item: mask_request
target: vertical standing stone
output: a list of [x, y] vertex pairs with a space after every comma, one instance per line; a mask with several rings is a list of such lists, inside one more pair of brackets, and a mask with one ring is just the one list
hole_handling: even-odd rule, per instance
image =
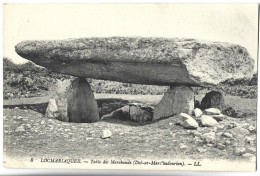
[[191, 114], [194, 109], [194, 95], [193, 91], [190, 87], [184, 86], [175, 86], [177, 87], [172, 87], [167, 90], [162, 99], [154, 109], [153, 120], [156, 120], [162, 118], [166, 118], [180, 113], [184, 113]]
[[46, 109], [46, 111], [45, 115], [49, 118], [56, 118], [56, 113], [58, 110], [57, 103], [56, 105], [56, 100], [54, 99], [50, 99], [48, 105]]
[[91, 123], [89, 122], [94, 122], [99, 120], [98, 107], [90, 86], [88, 82], [87, 82], [85, 78], [76, 78], [71, 84], [71, 85], [68, 91], [67, 98], [68, 105], [67, 110], [68, 115], [70, 123], [71, 122], [78, 122], [76, 123], [84, 122]]
[[201, 107], [203, 110], [206, 109], [211, 108], [215, 108], [222, 109], [224, 106], [224, 96], [220, 93], [222, 92], [216, 91], [212, 91], [208, 93], [207, 93], [203, 99], [202, 99], [201, 103]]

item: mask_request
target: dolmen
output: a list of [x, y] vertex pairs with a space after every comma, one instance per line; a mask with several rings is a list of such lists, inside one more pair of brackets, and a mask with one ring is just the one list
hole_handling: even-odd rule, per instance
[[16, 52], [22, 57], [31, 61], [38, 65], [42, 66], [58, 73], [70, 75], [77, 77], [71, 84], [68, 94], [68, 117], [70, 122], [94, 122], [99, 120], [98, 109], [97, 104], [89, 84], [85, 78], [90, 78], [115, 81], [129, 83], [155, 85], [170, 86], [160, 102], [154, 109], [153, 120], [169, 117], [181, 113], [191, 114], [194, 109], [194, 93], [192, 87], [212, 85], [216, 85], [229, 79], [251, 78], [253, 74], [254, 61], [249, 54], [246, 48], [233, 44], [216, 42], [202, 41], [191, 39], [167, 38], [110, 37], [108, 38], [85, 38], [61, 40], [43, 41], [25, 41], [18, 43], [15, 47]]

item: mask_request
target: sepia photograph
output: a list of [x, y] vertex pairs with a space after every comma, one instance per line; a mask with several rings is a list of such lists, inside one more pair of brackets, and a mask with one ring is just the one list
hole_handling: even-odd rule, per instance
[[1, 120], [3, 124], [3, 168], [44, 169], [87, 169], [190, 171], [256, 171], [257, 147], [257, 99], [258, 29], [259, 7], [258, 3], [199, 4], [188, 3], [184, 4], [171, 3], [157, 4], [134, 4], [56, 3], [4, 3], [3, 8], [3, 112]]

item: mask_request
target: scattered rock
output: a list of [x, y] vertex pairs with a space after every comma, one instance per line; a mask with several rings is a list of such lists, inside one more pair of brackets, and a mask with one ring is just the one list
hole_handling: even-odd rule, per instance
[[236, 127], [236, 124], [234, 123], [230, 123], [226, 125], [227, 130], [228, 129], [231, 129]]
[[212, 115], [212, 116], [217, 122], [222, 121], [223, 121], [223, 120], [226, 116], [222, 114], [218, 115]]
[[239, 155], [240, 156], [244, 154], [246, 150], [244, 147], [236, 147], [235, 152], [234, 150], [235, 155]]
[[170, 134], [174, 139], [176, 135], [176, 133], [171, 132]]
[[207, 149], [202, 147], [198, 147], [197, 150], [201, 153], [203, 153], [207, 151]]
[[219, 109], [215, 108], [208, 108], [210, 109], [205, 109], [204, 111], [205, 115], [220, 115], [221, 113], [221, 111]]
[[213, 147], [215, 145], [213, 144], [208, 144], [210, 143], [206, 144], [208, 147]]
[[245, 136], [245, 142], [250, 145], [254, 144], [255, 139], [251, 137], [247, 136], [246, 138]]
[[229, 132], [235, 136], [240, 135], [244, 136], [249, 134], [250, 133], [249, 130], [248, 130], [244, 128], [238, 127], [234, 127], [236, 128], [232, 128], [227, 131]]
[[49, 124], [50, 123], [54, 123], [54, 120], [52, 119], [48, 119]]
[[205, 143], [209, 143], [214, 144], [216, 140], [216, 136], [214, 132], [208, 132], [210, 133], [206, 133], [201, 136]]
[[242, 155], [243, 157], [248, 158], [253, 156], [255, 155], [250, 153], [246, 153]]
[[227, 145], [231, 144], [231, 141], [229, 140], [225, 140], [225, 145]]
[[156, 107], [155, 107], [153, 116], [153, 120], [155, 120], [172, 116], [182, 113], [185, 113], [190, 114], [193, 112], [194, 108], [194, 95], [193, 91], [190, 87], [184, 86], [178, 86], [176, 87], [172, 87], [168, 89], [161, 100]]
[[202, 134], [200, 132], [196, 131], [191, 131], [190, 134], [191, 134], [195, 137], [201, 137]]
[[222, 124], [218, 124], [220, 125], [217, 125], [217, 128], [221, 130], [225, 128], [226, 127]]
[[225, 132], [221, 135], [228, 138], [232, 138], [234, 136], [232, 134], [228, 132]]
[[195, 138], [195, 142], [194, 140], [195, 145], [199, 145], [198, 146], [203, 144], [205, 142], [203, 140], [199, 138]]
[[218, 129], [215, 125], [212, 130], [213, 132], [217, 132]]
[[250, 125], [249, 123], [243, 121], [241, 125], [240, 123], [240, 127], [242, 127], [248, 129]]
[[187, 149], [187, 146], [183, 144], [180, 144], [180, 149]]
[[21, 116], [19, 116], [15, 119], [20, 120], [24, 118]]
[[202, 115], [201, 118], [201, 123], [204, 127], [205, 126], [209, 127], [218, 125], [218, 122], [210, 116], [206, 115]]
[[23, 126], [19, 126], [18, 129], [17, 127], [15, 131], [18, 132], [25, 132], [25, 130]]
[[194, 129], [198, 128], [199, 125], [198, 124], [194, 119], [188, 119], [183, 122], [183, 127], [187, 129]]
[[252, 132], [256, 132], [256, 128], [254, 126], [250, 125], [248, 128], [249, 131]]
[[256, 148], [254, 147], [248, 147], [247, 150], [248, 152], [255, 153], [256, 152]]
[[220, 143], [219, 142], [216, 146], [218, 149], [223, 150], [227, 147], [226, 146]]
[[26, 124], [27, 129], [28, 128], [31, 128], [31, 124]]
[[191, 116], [185, 113], [181, 113], [180, 112], [179, 117], [182, 122], [184, 121], [192, 118]]
[[199, 125], [198, 124], [190, 115], [183, 113], [182, 112], [179, 116], [180, 120], [180, 123], [184, 128], [189, 129], [194, 129], [198, 128]]
[[221, 109], [224, 105], [224, 98], [222, 94], [220, 92], [216, 91], [212, 91], [208, 93], [207, 93], [203, 99], [202, 98], [201, 105], [202, 109], [213, 108], [217, 108]]
[[110, 138], [112, 136], [112, 132], [109, 130], [103, 130], [101, 138], [103, 139]]
[[196, 118], [197, 118], [201, 117], [203, 113], [199, 108], [195, 108], [194, 110], [194, 114]]
[[89, 140], [93, 140], [95, 138], [89, 137], [87, 137], [86, 140], [88, 141]]

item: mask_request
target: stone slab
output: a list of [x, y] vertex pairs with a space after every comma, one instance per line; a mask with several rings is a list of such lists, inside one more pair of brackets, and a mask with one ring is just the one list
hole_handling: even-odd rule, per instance
[[246, 48], [238, 45], [226, 43], [202, 41], [191, 39], [165, 38], [143, 38], [111, 37], [109, 38], [86, 38], [62, 40], [44, 41], [24, 41], [16, 45], [15, 50], [22, 57], [32, 61], [37, 64], [45, 67], [57, 72], [74, 76], [133, 83], [157, 85], [186, 85], [195, 86], [211, 84], [217, 84], [231, 78], [235, 79], [246, 78], [251, 78], [253, 75], [253, 70], [254, 62]]

